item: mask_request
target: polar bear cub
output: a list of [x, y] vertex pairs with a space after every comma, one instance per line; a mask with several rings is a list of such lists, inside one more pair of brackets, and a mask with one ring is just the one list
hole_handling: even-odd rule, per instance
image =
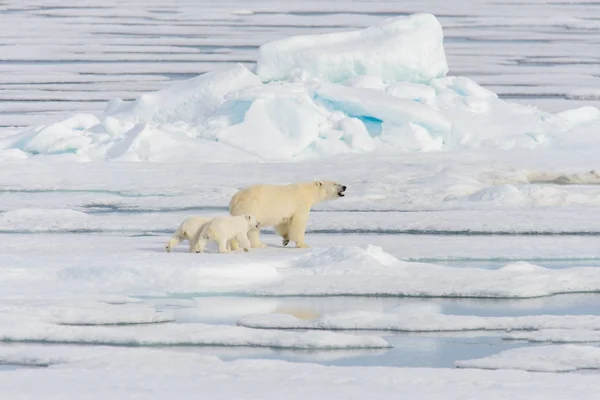
[[205, 224], [212, 220], [212, 217], [190, 216], [183, 221], [174, 233], [171, 238], [165, 246], [167, 252], [171, 252], [173, 248], [186, 239], [189, 243], [189, 252], [192, 252], [193, 246], [196, 243], [198, 234]]
[[[272, 226], [283, 239], [283, 245], [287, 246], [293, 240], [298, 248], [310, 247], [304, 241], [305, 232], [311, 207], [316, 204], [324, 201], [337, 199], [345, 196], [346, 186], [334, 181], [314, 181], [283, 185], [261, 184], [250, 186], [239, 191], [232, 197], [229, 207], [231, 215], [251, 214], [259, 220], [262, 227]], [[250, 230], [248, 234], [252, 247], [266, 247], [259, 239], [260, 230], [256, 228]], [[234, 251], [238, 248], [236, 241], [232, 240], [231, 246]]]
[[227, 246], [228, 242], [234, 240], [241, 245], [245, 252], [248, 252], [251, 245], [248, 239], [248, 231], [252, 229], [256, 229], [261, 225], [254, 216], [247, 214], [236, 216], [221, 216], [213, 218], [211, 221], [205, 224], [197, 236], [197, 240], [193, 247], [193, 251], [197, 253], [202, 253], [209, 241], [217, 241], [219, 253], [227, 253], [232, 250]]

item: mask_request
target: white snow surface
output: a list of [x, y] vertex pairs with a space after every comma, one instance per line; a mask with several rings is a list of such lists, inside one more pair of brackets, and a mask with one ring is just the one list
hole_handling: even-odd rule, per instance
[[564, 399], [574, 397], [581, 399], [595, 399], [600, 386], [595, 376], [533, 374], [521, 371], [485, 371], [450, 369], [371, 367], [328, 367], [320, 365], [267, 360], [244, 360], [228, 362], [187, 351], [181, 352], [165, 349], [117, 349], [100, 347], [84, 350], [64, 346], [39, 349], [33, 346], [20, 345], [13, 350], [9, 347], [0, 346], [0, 359], [28, 365], [52, 364], [47, 368], [23, 369], [0, 373], [0, 384], [3, 389], [3, 398], [10, 399], [41, 398], [51, 396], [66, 398], [72, 396], [89, 399], [123, 398], [135, 393], [144, 393], [144, 398], [151, 400], [169, 397], [186, 398], [191, 394], [204, 393], [215, 399], [239, 398], [252, 399], [282, 399], [330, 398], [363, 399], [366, 394], [382, 399], [396, 398], [399, 391], [417, 398], [443, 398], [449, 400], [458, 400], [470, 395], [493, 400], [513, 399], [518, 400]]
[[[40, 236], [39, 244], [32, 248], [30, 234], [7, 235], [2, 242], [0, 259], [7, 267], [1, 270], [0, 288], [6, 299], [27, 299], [29, 293], [36, 292], [34, 299], [86, 299], [91, 296], [120, 295], [219, 294], [223, 293], [272, 296], [361, 295], [425, 296], [432, 297], [529, 298], [565, 293], [600, 292], [600, 270], [596, 267], [576, 267], [559, 269], [545, 268], [525, 262], [512, 262], [496, 269], [486, 269], [402, 261], [375, 245], [359, 246], [336, 245], [326, 248], [315, 248], [303, 251], [276, 248], [224, 255], [214, 253], [214, 248], [202, 256], [185, 252], [185, 245], [176, 253], [163, 252], [168, 235], [142, 240], [137, 237], [100, 237], [78, 234]], [[73, 245], [66, 259], [61, 245], [66, 240]]]
[[293, 264], [294, 268], [282, 269], [279, 274], [280, 278], [273, 283], [254, 289], [252, 293], [264, 295], [377, 295], [452, 297], [515, 298], [524, 298], [544, 296], [561, 293], [594, 292], [600, 291], [600, 270], [594, 267], [589, 268], [581, 267], [557, 270], [545, 268], [521, 261], [507, 264], [501, 268], [494, 270], [488, 270], [468, 268], [450, 268], [432, 264], [404, 262], [397, 259], [376, 246], [369, 245], [363, 248], [356, 246], [336, 246], [326, 249], [318, 249], [297, 259]]
[[540, 346], [507, 350], [491, 356], [478, 359], [457, 361], [456, 366], [462, 368], [495, 369], [508, 369], [543, 372], [567, 372], [585, 369], [600, 369], [600, 347], [569, 345], [558, 345], [556, 346]]
[[0, 161], [40, 156], [64, 157], [81, 161], [106, 160], [172, 162], [194, 157], [216, 161], [262, 160], [291, 161], [388, 149], [397, 153], [451, 151], [463, 149], [549, 149], [589, 150], [599, 145], [593, 134], [600, 128], [600, 111], [591, 105], [555, 114], [502, 100], [494, 93], [466, 77], [448, 76], [441, 25], [432, 14], [415, 14], [387, 19], [366, 29], [351, 32], [292, 37], [264, 44], [260, 50], [255, 73], [244, 65], [238, 64], [203, 74], [157, 91], [143, 94], [129, 102], [114, 97], [100, 114], [82, 113], [48, 125], [34, 126], [20, 132], [10, 131], [0, 137]]

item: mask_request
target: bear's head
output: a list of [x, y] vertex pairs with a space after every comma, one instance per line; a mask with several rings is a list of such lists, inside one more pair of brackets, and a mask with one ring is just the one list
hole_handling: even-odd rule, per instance
[[248, 228], [251, 229], [257, 228], [260, 226], [260, 222], [258, 222], [254, 216], [248, 214], [244, 214], [244, 218], [245, 218], [248, 224]]
[[331, 200], [346, 196], [344, 195], [347, 188], [346, 186], [338, 183], [334, 181], [316, 181], [315, 184], [319, 191], [319, 198], [322, 200]]

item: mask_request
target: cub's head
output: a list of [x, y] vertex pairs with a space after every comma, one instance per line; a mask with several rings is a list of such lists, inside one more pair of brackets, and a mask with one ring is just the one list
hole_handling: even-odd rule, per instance
[[261, 225], [260, 224], [253, 215], [245, 214], [243, 215], [248, 224], [248, 228], [251, 229], [257, 228]]
[[346, 186], [341, 184], [334, 181], [317, 181], [313, 183], [318, 187], [319, 191], [319, 197], [322, 201], [327, 200], [333, 200], [345, 196], [345, 192], [347, 188]]

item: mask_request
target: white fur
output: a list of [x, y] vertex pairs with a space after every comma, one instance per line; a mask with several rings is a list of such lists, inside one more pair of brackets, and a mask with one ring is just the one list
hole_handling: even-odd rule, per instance
[[167, 252], [171, 252], [173, 248], [186, 239], [189, 243], [189, 252], [192, 252], [193, 245], [197, 240], [197, 235], [207, 222], [208, 223], [213, 218], [198, 216], [190, 216], [183, 221], [174, 233], [171, 238], [165, 246]]
[[237, 216], [220, 216], [214, 218], [204, 226], [198, 234], [196, 243], [194, 244], [193, 251], [202, 253], [210, 240], [217, 242], [220, 253], [227, 253], [231, 251], [227, 246], [228, 242], [235, 240], [241, 244], [244, 251], [248, 252], [251, 246], [247, 236], [249, 229], [256, 229], [260, 224], [254, 216], [245, 214]]
[[[261, 227], [272, 226], [282, 236], [284, 246], [293, 240], [298, 248], [309, 247], [304, 240], [305, 232], [311, 207], [315, 204], [323, 201], [336, 199], [344, 196], [345, 186], [333, 181], [315, 181], [285, 185], [258, 184], [241, 190], [234, 195], [230, 202], [230, 215], [252, 214], [260, 223]], [[259, 237], [260, 229], [256, 228], [248, 231], [248, 237], [253, 247], [267, 247], [262, 244]], [[237, 249], [237, 242], [232, 239], [231, 248]]]

